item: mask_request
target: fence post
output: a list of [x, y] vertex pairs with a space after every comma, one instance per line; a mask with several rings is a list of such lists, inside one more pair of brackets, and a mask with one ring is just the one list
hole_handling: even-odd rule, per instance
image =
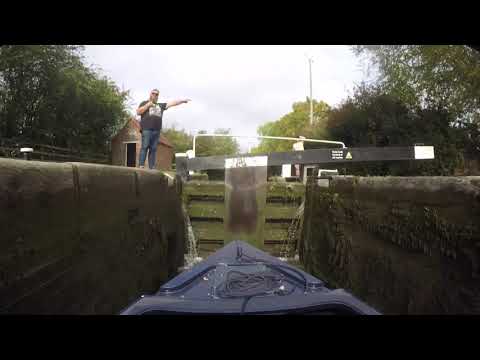
[[175, 154], [176, 160], [176, 173], [180, 178], [184, 182], [188, 180], [187, 158], [187, 154], [183, 153], [177, 153]]
[[22, 152], [24, 156], [24, 160], [30, 160], [30, 154], [33, 153], [33, 148], [22, 148], [21, 147], [20, 152]]

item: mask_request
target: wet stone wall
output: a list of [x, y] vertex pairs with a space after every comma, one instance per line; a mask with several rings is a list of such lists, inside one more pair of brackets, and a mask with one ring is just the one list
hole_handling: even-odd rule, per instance
[[115, 314], [142, 295], [156, 292], [163, 283], [173, 276], [182, 264], [185, 250], [185, 234], [180, 197], [173, 177], [158, 171], [80, 163], [53, 163], [0, 159], [0, 314]]
[[304, 226], [300, 248], [301, 259], [308, 272], [325, 280], [333, 287], [345, 288], [382, 312], [396, 314], [480, 314], [480, 177], [334, 177], [327, 188], [313, 182], [307, 186]]

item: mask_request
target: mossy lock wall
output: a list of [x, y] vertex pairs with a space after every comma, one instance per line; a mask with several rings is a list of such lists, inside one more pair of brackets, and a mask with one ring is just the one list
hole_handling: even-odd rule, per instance
[[465, 314], [480, 313], [480, 177], [339, 177], [332, 178], [327, 188], [314, 181], [307, 185], [304, 226], [300, 246], [300, 257], [307, 271], [325, 280], [333, 286], [347, 289], [360, 298], [385, 313], [408, 314]]
[[115, 314], [141, 295], [155, 292], [163, 283], [173, 276], [182, 264], [185, 250], [185, 235], [183, 217], [177, 185], [172, 177], [160, 172], [132, 168], [81, 163], [53, 163], [0, 159], [0, 313], [67, 314]]
[[[181, 205], [185, 201], [201, 247], [223, 240], [223, 203], [224, 185], [216, 182], [192, 182], [180, 187], [170, 175], [161, 172], [131, 168], [80, 163], [53, 163], [0, 159], [0, 313], [115, 314], [143, 294], [153, 293], [182, 266], [185, 249], [185, 228]], [[344, 288], [384, 313], [418, 314], [425, 313], [480, 313], [480, 177], [340, 177], [331, 179], [328, 188], [311, 181], [307, 187], [303, 227], [299, 244], [300, 256], [306, 270], [335, 287]], [[273, 219], [266, 228], [265, 241], [284, 237], [283, 218], [290, 221], [299, 201], [283, 203], [283, 197], [302, 198], [303, 190], [300, 184], [291, 186], [268, 184], [267, 219]], [[278, 252], [273, 246], [269, 251]]]

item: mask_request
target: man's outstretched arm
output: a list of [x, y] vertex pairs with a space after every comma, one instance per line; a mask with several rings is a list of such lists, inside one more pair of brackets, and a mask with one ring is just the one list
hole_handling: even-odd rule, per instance
[[188, 99], [184, 99], [182, 100], [177, 100], [169, 101], [166, 106], [166, 110], [167, 109], [171, 107], [179, 105], [185, 103], [187, 103], [192, 100]]

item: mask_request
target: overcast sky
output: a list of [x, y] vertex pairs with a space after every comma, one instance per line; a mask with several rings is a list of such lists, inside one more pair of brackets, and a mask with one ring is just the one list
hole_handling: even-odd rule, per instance
[[[127, 46], [87, 45], [85, 49], [86, 64], [95, 66], [116, 82], [119, 87], [130, 91], [132, 99], [131, 104], [132, 114], [140, 102], [147, 99], [151, 88], [160, 89], [160, 98], [166, 100], [189, 97], [193, 102], [169, 109], [164, 115], [164, 127], [175, 125], [193, 134], [202, 129], [212, 132], [217, 128], [230, 128], [235, 135], [255, 135], [258, 126], [268, 121], [276, 120], [290, 111], [293, 102], [304, 101], [309, 93], [308, 56], [312, 57], [313, 98], [325, 101], [333, 107], [350, 94], [353, 86], [365, 78], [365, 68], [362, 61], [356, 58], [348, 46], [273, 46], [269, 45], [235, 46], [179, 46]], [[256, 144], [256, 140], [239, 140], [243, 150]]]

